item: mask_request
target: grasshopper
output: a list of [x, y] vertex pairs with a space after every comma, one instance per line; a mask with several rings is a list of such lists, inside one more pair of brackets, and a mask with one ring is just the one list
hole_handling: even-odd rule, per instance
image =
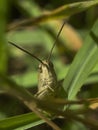
[[60, 29], [55, 41], [50, 52], [50, 54], [47, 60], [43, 60], [43, 61], [34, 55], [32, 54], [28, 51], [21, 47], [17, 45], [12, 42], [8, 42], [12, 45], [23, 51], [34, 58], [38, 61], [40, 62], [39, 67], [38, 82], [38, 91], [36, 95], [35, 93], [35, 97], [36, 97], [42, 100], [51, 100], [51, 98], [55, 98], [59, 97], [59, 98], [63, 96], [59, 94], [63, 92], [65, 93], [64, 97], [66, 94], [63, 89], [60, 83], [57, 79], [57, 75], [56, 75], [53, 63], [50, 61], [51, 55], [54, 47], [61, 32], [64, 26], [65, 22], [65, 20], [62, 26], [61, 29]]
[[[65, 20], [61, 28], [60, 29], [55, 41], [50, 52], [50, 54], [47, 60], [43, 60], [43, 61], [34, 55], [30, 53], [30, 52], [23, 48], [17, 45], [12, 42], [9, 41], [10, 44], [14, 46], [23, 51], [34, 58], [41, 63], [39, 65], [39, 70], [38, 85], [38, 91], [35, 95], [35, 99], [36, 98], [40, 100], [50, 100], [58, 98], [62, 98], [63, 97], [62, 94], [60, 96], [60, 93], [62, 93], [62, 91], [65, 98], [66, 93], [63, 89], [63, 88], [59, 82], [58, 82], [56, 73], [55, 72], [53, 64], [50, 60], [52, 53], [54, 47], [61, 32], [64, 26], [65, 22]], [[47, 118], [43, 117], [45, 116], [40, 113], [35, 111], [37, 111], [38, 110], [34, 110], [35, 113], [39, 115], [39, 117], [41, 117], [43, 119], [56, 130], [61, 130], [57, 127], [56, 129], [55, 125], [54, 127], [52, 122], [49, 122], [49, 119], [47, 122]]]

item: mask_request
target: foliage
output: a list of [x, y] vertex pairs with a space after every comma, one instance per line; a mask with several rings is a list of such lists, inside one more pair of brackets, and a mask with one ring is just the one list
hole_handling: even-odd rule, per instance
[[[63, 129], [74, 130], [82, 129], [87, 130], [88, 126], [92, 129], [98, 129], [98, 121], [96, 117], [97, 111], [97, 104], [98, 100], [97, 96], [98, 74], [98, 60], [97, 56], [98, 52], [98, 20], [96, 14], [98, 2], [97, 0], [83, 1], [82, 3], [81, 1], [67, 4], [67, 0], [63, 5], [59, 5], [60, 6], [56, 9], [53, 8], [57, 5], [52, 5], [43, 1], [39, 2], [28, 0], [29, 1], [24, 0], [20, 1], [19, 0], [11, 1], [6, 2], [5, 0], [1, 0], [0, 5], [0, 15], [1, 19], [0, 24], [0, 40], [1, 38], [0, 47], [0, 51], [1, 55], [0, 60], [0, 107], [0, 129], [5, 130], [16, 129], [14, 130], [31, 129], [46, 129], [45, 122], [52, 127], [57, 130]], [[38, 64], [35, 59], [32, 59], [22, 52], [16, 48], [8, 45], [6, 41], [11, 41], [20, 45], [27, 49], [38, 57], [42, 59], [47, 59], [47, 58], [58, 33], [58, 31], [61, 27], [62, 23], [61, 19], [66, 20], [65, 27], [56, 42], [56, 44], [52, 54], [51, 59], [53, 61], [58, 79], [58, 81], [63, 82], [63, 86], [62, 86], [67, 93], [68, 97], [64, 94], [65, 99], [57, 99], [53, 100], [43, 101], [38, 100], [34, 95], [37, 90], [37, 68]], [[74, 29], [78, 20], [83, 18], [88, 21], [84, 27], [84, 21], [82, 24], [78, 22], [78, 24], [81, 24], [82, 29], [78, 28]], [[62, 122], [62, 125], [55, 123], [56, 117], [64, 117], [64, 119], [57, 119]], [[45, 11], [44, 12], [41, 5], [43, 3]], [[46, 11], [49, 7], [53, 9], [50, 11]], [[13, 17], [14, 11], [18, 12]], [[14, 19], [18, 17], [18, 20]], [[90, 27], [92, 23], [93, 27]], [[30, 114], [30, 110], [33, 111]], [[18, 101], [21, 100], [21, 102]], [[41, 109], [41, 111], [38, 110]]]

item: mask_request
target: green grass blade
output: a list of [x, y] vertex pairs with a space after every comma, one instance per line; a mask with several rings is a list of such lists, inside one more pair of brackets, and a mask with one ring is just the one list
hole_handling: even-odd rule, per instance
[[17, 27], [29, 24], [35, 25], [37, 24], [46, 22], [50, 20], [59, 19], [63, 19], [61, 18], [65, 19], [73, 15], [83, 11], [89, 8], [90, 7], [91, 7], [98, 4], [98, 1], [96, 0], [90, 0], [92, 1], [77, 2], [69, 4], [64, 5], [50, 12], [46, 12], [46, 13], [35, 18], [26, 19], [22, 21], [20, 21], [15, 24], [9, 25], [8, 30], [9, 32], [9, 30], [17, 28]]
[[14, 129], [17, 130], [30, 128], [38, 125], [44, 123], [44, 121], [43, 121], [39, 118], [33, 113], [27, 113], [29, 114], [18, 115], [20, 116], [16, 116], [9, 118], [5, 118], [7, 119], [0, 120], [0, 129], [3, 130], [10, 130]]
[[[67, 90], [68, 94], [68, 98], [69, 100], [74, 98], [88, 77], [91, 72], [93, 68], [96, 64], [98, 61], [98, 42], [95, 38], [95, 41], [93, 36], [93, 38], [89, 35], [88, 34], [87, 38], [86, 38], [83, 46], [77, 54], [68, 72], [68, 73], [65, 78], [63, 84], [64, 89]], [[97, 20], [92, 29], [92, 31], [95, 35], [96, 36], [98, 37], [98, 20]]]
[[50, 19], [55, 18], [65, 18], [75, 14], [81, 12], [94, 5], [98, 4], [98, 1], [92, 0], [91, 1], [77, 2], [69, 4], [62, 6], [59, 8], [55, 10], [50, 14], [49, 13], [49, 18], [52, 18]]
[[7, 68], [7, 53], [6, 55], [7, 49], [5, 37], [6, 23], [7, 9], [7, 1], [5, 0], [0, 0], [0, 72], [4, 74], [5, 72], [6, 74]]

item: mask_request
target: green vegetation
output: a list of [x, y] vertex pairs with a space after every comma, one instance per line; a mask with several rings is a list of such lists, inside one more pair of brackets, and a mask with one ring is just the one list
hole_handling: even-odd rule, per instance
[[[0, 3], [0, 130], [21, 130], [52, 129], [51, 127], [55, 128], [55, 130], [89, 130], [98, 130], [97, 108], [98, 110], [98, 14], [96, 13], [98, 9], [98, 0], [78, 1], [62, 1], [60, 5], [58, 0], [55, 2], [51, 1], [48, 3], [43, 0], [39, 1], [23, 0], [21, 1], [17, 0], [13, 1], [9, 0], [1, 0]], [[30, 51], [30, 52], [38, 57], [42, 60], [48, 57], [51, 49], [64, 20], [67, 21], [57, 41], [51, 57], [51, 61], [53, 62], [58, 79], [58, 81], [62, 81], [62, 86], [67, 94], [64, 99], [58, 99], [45, 101], [36, 99], [34, 95], [37, 91], [38, 83], [38, 61], [33, 59], [23, 52], [9, 44], [8, 41], [14, 42], [15, 43]], [[45, 124], [47, 121], [48, 125]]]

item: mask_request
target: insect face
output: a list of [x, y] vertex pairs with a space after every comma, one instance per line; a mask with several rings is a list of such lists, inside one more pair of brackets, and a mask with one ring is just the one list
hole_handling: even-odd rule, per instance
[[42, 94], [42, 92], [49, 91], [50, 91], [51, 94], [54, 93], [55, 90], [57, 85], [57, 78], [54, 68], [53, 63], [50, 61], [45, 61], [47, 60], [43, 61], [44, 64], [41, 63], [39, 66], [39, 70], [38, 85], [38, 93], [41, 93], [41, 96], [44, 96], [46, 94]]

